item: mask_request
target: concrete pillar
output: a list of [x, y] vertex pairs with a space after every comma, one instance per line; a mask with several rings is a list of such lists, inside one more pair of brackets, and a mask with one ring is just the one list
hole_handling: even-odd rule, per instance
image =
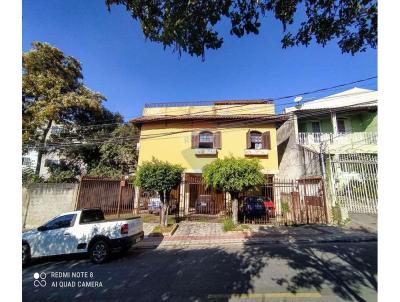
[[190, 194], [190, 184], [186, 183], [185, 184], [185, 194], [184, 192], [185, 196], [185, 200], [186, 200], [185, 205], [184, 212], [185, 210], [185, 215], [188, 215], [189, 213]]
[[298, 143], [299, 141], [298, 126], [298, 122], [297, 115], [293, 113], [293, 117], [292, 115], [293, 121], [292, 119], [294, 130], [295, 138], [295, 142]]
[[338, 133], [337, 123], [336, 112], [331, 112], [331, 120], [333, 129], [333, 133], [335, 137]]
[[140, 189], [139, 187], [135, 186], [135, 190], [134, 203], [134, 208], [133, 212], [134, 214], [138, 214], [139, 208]]
[[[185, 207], [187, 202], [185, 199], [185, 193], [186, 183], [185, 181], [182, 181], [180, 187], [180, 192], [179, 199], [180, 197], [179, 204], [179, 217], [184, 217], [185, 215]], [[185, 175], [183, 175], [182, 178], [183, 180], [185, 179]]]

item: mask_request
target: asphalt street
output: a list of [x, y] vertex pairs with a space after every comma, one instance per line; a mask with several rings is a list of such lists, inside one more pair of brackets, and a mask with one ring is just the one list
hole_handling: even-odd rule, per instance
[[219, 247], [203, 247], [156, 249], [133, 249], [124, 255], [114, 255], [108, 263], [101, 265], [94, 265], [85, 258], [80, 257], [56, 258], [37, 261], [23, 269], [23, 301], [330, 301], [377, 301], [377, 242], [365, 242], [363, 243], [344, 243], [268, 245], [239, 245]]

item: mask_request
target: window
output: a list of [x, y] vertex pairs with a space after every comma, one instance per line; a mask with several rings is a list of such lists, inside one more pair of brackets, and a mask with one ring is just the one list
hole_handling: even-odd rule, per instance
[[320, 133], [321, 131], [320, 122], [318, 121], [314, 122], [312, 122], [312, 131], [315, 133]]
[[337, 122], [337, 127], [338, 133], [344, 133], [346, 132], [345, 121], [344, 119], [338, 119]]
[[213, 134], [210, 132], [201, 132], [199, 135], [199, 148], [213, 148], [213, 139], [214, 141]]
[[47, 167], [49, 167], [53, 165], [57, 165], [59, 164], [59, 160], [50, 159], [46, 159], [45, 162], [44, 166]]
[[88, 223], [98, 221], [102, 221], [105, 219], [102, 210], [99, 210], [95, 209], [93, 210], [86, 210], [82, 211], [80, 221], [80, 223]]
[[318, 121], [314, 121], [316, 122], [312, 122], [312, 130], [314, 138], [314, 142], [316, 143], [320, 143], [321, 141], [321, 129], [320, 122]]
[[263, 153], [251, 151], [252, 150], [271, 150], [271, 140], [270, 131], [262, 132], [249, 130], [246, 135], [246, 149], [249, 150], [248, 155], [256, 155], [254, 154], [262, 155], [267, 153]]
[[28, 157], [22, 157], [22, 164], [27, 166], [31, 166], [31, 159]]
[[51, 129], [51, 134], [53, 134], [57, 135], [63, 132], [63, 128], [62, 128], [58, 126], [53, 126]]
[[42, 228], [44, 230], [52, 230], [56, 229], [65, 228], [72, 226], [74, 222], [76, 215], [74, 214], [69, 214], [61, 216], [60, 216], [46, 223]]
[[252, 131], [251, 133], [250, 131], [250, 143], [251, 141], [250, 149], [255, 149], [257, 150], [262, 149], [262, 135], [261, 133], [256, 131]]

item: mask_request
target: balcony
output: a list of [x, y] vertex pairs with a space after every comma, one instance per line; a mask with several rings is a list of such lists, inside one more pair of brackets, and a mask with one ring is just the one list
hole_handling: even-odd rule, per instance
[[335, 133], [325, 133], [313, 132], [315, 133], [300, 132], [298, 135], [298, 140], [299, 144], [317, 152], [319, 152], [321, 143], [328, 148], [329, 152], [334, 153], [350, 153], [354, 152], [363, 153], [377, 153], [377, 138], [378, 136], [376, 132], [350, 132], [334, 134]]

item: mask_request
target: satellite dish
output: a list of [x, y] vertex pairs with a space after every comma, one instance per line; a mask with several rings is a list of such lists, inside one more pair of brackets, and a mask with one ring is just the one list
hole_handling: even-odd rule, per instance
[[304, 98], [301, 96], [297, 96], [296, 98], [295, 96], [294, 102], [298, 103]]

